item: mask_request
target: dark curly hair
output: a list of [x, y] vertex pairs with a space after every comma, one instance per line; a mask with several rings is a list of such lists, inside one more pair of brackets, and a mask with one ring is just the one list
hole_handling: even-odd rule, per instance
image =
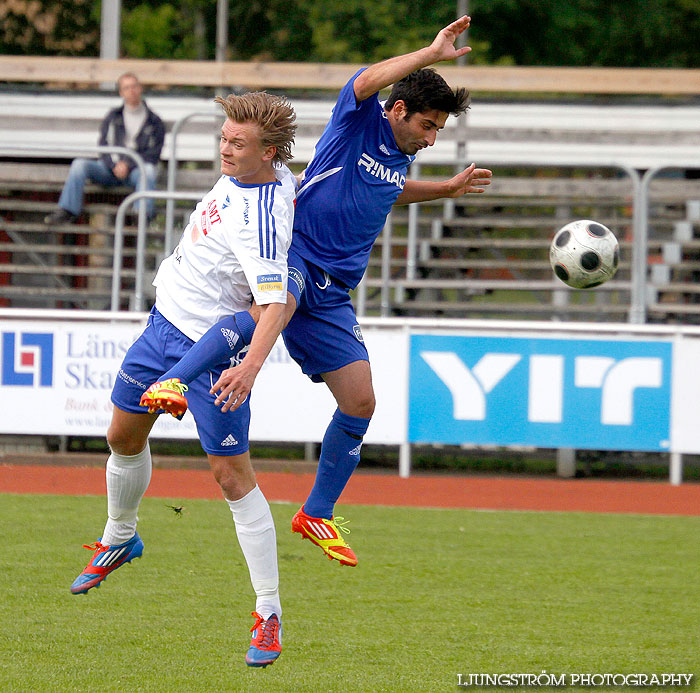
[[466, 111], [469, 107], [469, 92], [464, 88], [459, 88], [453, 91], [441, 76], [433, 68], [423, 68], [411, 73], [394, 84], [388, 99], [385, 104], [385, 110], [391, 110], [396, 102], [400, 100], [406, 104], [408, 118], [414, 113], [420, 113], [433, 109], [456, 116]]

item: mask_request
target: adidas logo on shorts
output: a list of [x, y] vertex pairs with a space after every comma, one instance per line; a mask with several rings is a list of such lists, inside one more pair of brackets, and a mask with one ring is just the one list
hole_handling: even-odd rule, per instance
[[361, 443], [353, 449], [349, 451], [348, 455], [360, 455], [361, 447], [362, 447], [362, 443]]
[[220, 444], [223, 446], [228, 446], [237, 445], [238, 441], [234, 438], [232, 434], [229, 434]]

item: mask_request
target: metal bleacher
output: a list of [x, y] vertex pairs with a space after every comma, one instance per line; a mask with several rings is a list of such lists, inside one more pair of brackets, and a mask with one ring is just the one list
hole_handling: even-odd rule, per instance
[[[693, 105], [608, 105], [545, 103], [530, 104], [475, 102], [465, 122], [450, 119], [436, 146], [422, 151], [411, 175], [427, 178], [448, 178], [456, 168], [456, 139], [466, 135], [466, 161], [494, 169], [495, 178], [485, 194], [406, 207], [395, 207], [371, 257], [368, 273], [355, 298], [360, 314], [623, 321], [630, 318], [634, 286], [635, 209], [639, 207], [637, 176], [640, 170], [671, 166], [650, 181], [643, 283], [646, 319], [700, 323], [700, 213], [700, 182], [691, 173], [700, 161], [700, 107]], [[79, 223], [49, 230], [40, 220], [54, 207], [70, 162], [2, 156], [2, 147], [21, 142], [44, 146], [94, 146], [99, 124], [106, 111], [119, 101], [112, 95], [5, 93], [0, 101], [0, 305], [23, 307], [108, 307], [116, 210], [126, 191], [89, 187], [85, 212]], [[553, 277], [548, 260], [549, 241], [557, 228], [574, 218], [593, 218], [613, 228], [621, 243], [622, 263], [616, 279], [594, 291], [571, 291]], [[149, 104], [164, 119], [168, 132], [163, 153], [164, 165], [172, 155], [172, 133], [176, 123], [195, 111], [212, 114], [187, 123], [177, 138], [175, 190], [206, 191], [216, 177], [217, 129], [221, 121], [211, 99], [155, 94], [146, 97]], [[302, 170], [334, 105], [329, 100], [293, 100], [299, 122], [293, 167]], [[146, 231], [146, 286], [165, 248], [165, 203], [159, 203], [159, 214]], [[127, 225], [119, 305], [129, 307], [135, 279], [135, 224]], [[177, 235], [191, 202], [178, 206], [174, 228]], [[164, 170], [159, 187], [167, 184]]]

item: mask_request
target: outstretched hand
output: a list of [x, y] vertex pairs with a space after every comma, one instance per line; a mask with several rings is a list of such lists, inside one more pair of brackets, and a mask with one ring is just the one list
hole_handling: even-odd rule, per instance
[[210, 390], [210, 394], [217, 395], [214, 403], [218, 406], [224, 405], [221, 408], [223, 412], [234, 411], [245, 401], [251, 390], [257, 375], [257, 370], [246, 367], [246, 362], [244, 359], [240, 364], [231, 368], [224, 370], [219, 378]]
[[476, 168], [474, 162], [472, 164], [447, 182], [448, 192], [444, 197], [456, 198], [471, 193], [481, 193], [485, 192], [485, 186], [491, 185], [492, 171], [488, 169]]
[[463, 33], [470, 25], [470, 17], [465, 15], [460, 18], [443, 29], [439, 32], [431, 45], [431, 49], [435, 52], [436, 56], [434, 62], [453, 60], [471, 51], [470, 47], [455, 48], [455, 42], [459, 35]]

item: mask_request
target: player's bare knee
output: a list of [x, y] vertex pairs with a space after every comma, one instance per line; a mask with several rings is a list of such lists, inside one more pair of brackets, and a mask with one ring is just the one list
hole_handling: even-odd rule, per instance
[[368, 419], [372, 417], [374, 413], [376, 405], [376, 401], [373, 394], [371, 394], [366, 398], [362, 400], [361, 413], [358, 415], [362, 418], [366, 418]]
[[228, 500], [237, 500], [241, 498], [251, 491], [255, 486], [256, 482], [254, 472], [251, 465], [235, 457], [225, 458], [209, 455], [209, 462], [215, 479], [221, 488], [224, 495]]
[[374, 412], [376, 404], [374, 394], [371, 390], [370, 392], [357, 394], [345, 407], [341, 407], [341, 411], [351, 416], [368, 419], [371, 418]]
[[111, 451], [119, 455], [130, 456], [136, 455], [142, 451], [146, 444], [147, 440], [143, 440], [138, 437], [134, 437], [131, 432], [110, 426], [107, 432], [107, 442]]

